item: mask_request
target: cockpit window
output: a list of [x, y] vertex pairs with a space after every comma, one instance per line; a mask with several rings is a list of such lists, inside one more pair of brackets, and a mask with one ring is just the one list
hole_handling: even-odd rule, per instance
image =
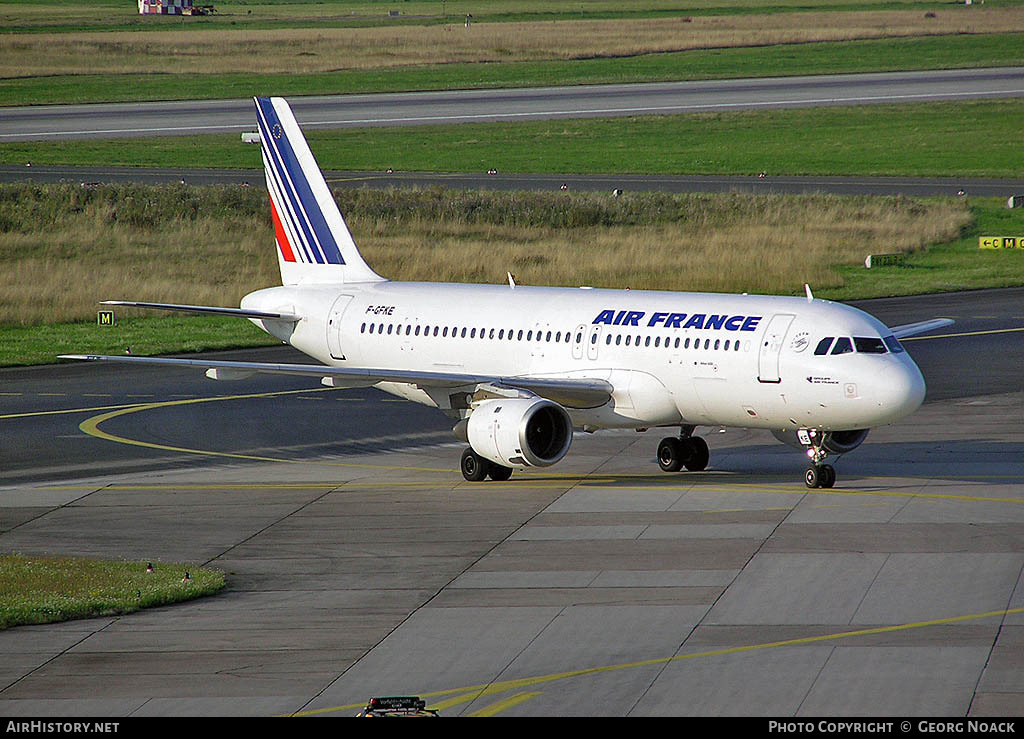
[[858, 353], [867, 353], [882, 354], [887, 353], [887, 349], [881, 338], [873, 337], [854, 337], [854, 344]]
[[847, 337], [839, 337], [836, 341], [830, 354], [835, 355], [850, 353], [854, 351], [851, 339]]
[[900, 353], [906, 351], [894, 335], [891, 335], [884, 338], [884, 342], [892, 353]]
[[818, 344], [814, 352], [815, 355], [826, 355], [835, 337], [824, 337]]

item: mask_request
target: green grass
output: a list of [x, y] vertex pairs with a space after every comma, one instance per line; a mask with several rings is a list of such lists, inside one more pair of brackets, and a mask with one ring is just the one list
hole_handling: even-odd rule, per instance
[[979, 198], [970, 200], [973, 223], [961, 235], [959, 239], [908, 255], [902, 265], [868, 269], [862, 265], [837, 265], [836, 270], [843, 279], [843, 286], [823, 292], [821, 296], [839, 300], [853, 300], [867, 298], [944, 292], [1024, 285], [1024, 250], [981, 250], [978, 241], [980, 236], [1024, 236], [1024, 209], [1007, 209], [1005, 199]]
[[699, 50], [610, 59], [604, 58], [569, 61], [432, 65], [375, 70], [349, 70], [326, 73], [277, 75], [227, 74], [222, 75], [158, 73], [119, 75], [63, 75], [0, 80], [0, 105], [13, 105], [194, 99], [244, 98], [256, 95], [295, 96], [329, 94], [647, 82], [820, 74], [862, 73], [901, 70], [1011, 66], [1024, 64], [1024, 39], [1020, 33], [778, 45], [765, 47]]
[[[1022, 98], [967, 102], [809, 108], [626, 118], [307, 131], [309, 143], [323, 169], [381, 171], [389, 167], [406, 171], [483, 172], [493, 166], [502, 172], [547, 173], [755, 174], [764, 170], [772, 175], [901, 175], [965, 177], [1020, 177], [1022, 172], [1018, 141], [1024, 106]], [[115, 165], [182, 168], [197, 167], [257, 169], [262, 165], [258, 147], [242, 144], [236, 134], [202, 136], [7, 144], [0, 147], [0, 162], [12, 164]]]
[[[147, 572], [147, 562], [107, 561], [60, 556], [36, 557], [10, 554], [0, 556], [0, 630], [20, 625], [52, 623], [65, 620], [120, 615], [151, 607], [166, 605], [216, 593], [225, 586], [224, 573], [183, 563], [154, 562], [154, 572]], [[186, 571], [191, 579], [183, 583]]]
[[31, 326], [0, 325], [0, 366], [36, 365], [54, 363], [59, 354], [125, 354], [128, 350], [139, 355], [172, 354], [274, 345], [281, 343], [246, 321], [231, 317], [178, 315], [174, 316], [119, 318], [115, 327], [102, 327], [93, 322], [56, 323]]

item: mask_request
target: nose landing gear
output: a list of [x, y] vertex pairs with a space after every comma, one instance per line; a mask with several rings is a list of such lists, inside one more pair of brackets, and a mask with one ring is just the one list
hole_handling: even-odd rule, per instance
[[828, 455], [822, 443], [825, 437], [814, 429], [799, 429], [798, 438], [808, 446], [807, 452], [810, 462], [805, 472], [805, 483], [808, 488], [832, 488], [836, 481], [836, 473], [832, 465], [823, 463]]
[[836, 473], [834, 469], [831, 465], [825, 464], [817, 465], [812, 463], [805, 472], [805, 483], [808, 488], [832, 488], [836, 480]]

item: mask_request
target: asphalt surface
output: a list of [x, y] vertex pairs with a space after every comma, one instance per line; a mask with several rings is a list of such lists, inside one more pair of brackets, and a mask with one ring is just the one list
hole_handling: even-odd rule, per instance
[[[802, 455], [758, 431], [701, 429], [713, 451], [707, 472], [663, 475], [653, 459], [659, 432], [578, 434], [567, 458], [551, 469], [515, 475], [508, 483], [466, 484], [456, 469], [462, 445], [451, 440], [444, 416], [373, 392], [347, 392], [267, 378], [218, 384], [198, 374], [82, 364], [0, 371], [3, 478], [0, 482], [0, 551], [74, 554], [149, 561], [207, 563], [228, 572], [229, 589], [215, 597], [129, 615], [0, 630], [0, 716], [350, 716], [371, 695], [422, 694], [446, 716], [733, 715], [784, 717], [1003, 717], [1024, 715], [1020, 646], [1024, 641], [1024, 390], [1021, 383], [1021, 289], [871, 301], [863, 306], [891, 324], [944, 315], [958, 323], [905, 344], [925, 374], [931, 393], [920, 411], [898, 424], [873, 430], [864, 446], [836, 462], [840, 480], [832, 491], [808, 491], [801, 482]], [[251, 353], [285, 359], [284, 348]]]
[[[626, 116], [831, 105], [855, 105], [1024, 96], [1024, 68], [1001, 68], [688, 82], [467, 91], [298, 97], [289, 100], [302, 129], [441, 124], [569, 118]], [[8, 107], [0, 114], [0, 143], [31, 140], [52, 140], [248, 132], [255, 129], [251, 99], [84, 105]]]

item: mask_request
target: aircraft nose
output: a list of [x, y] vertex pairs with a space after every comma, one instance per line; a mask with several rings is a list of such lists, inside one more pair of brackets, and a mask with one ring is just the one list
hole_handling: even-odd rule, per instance
[[893, 420], [909, 415], [919, 408], [925, 398], [926, 388], [924, 379], [917, 365], [911, 359], [907, 358], [888, 371], [880, 393], [879, 404], [886, 413]]

